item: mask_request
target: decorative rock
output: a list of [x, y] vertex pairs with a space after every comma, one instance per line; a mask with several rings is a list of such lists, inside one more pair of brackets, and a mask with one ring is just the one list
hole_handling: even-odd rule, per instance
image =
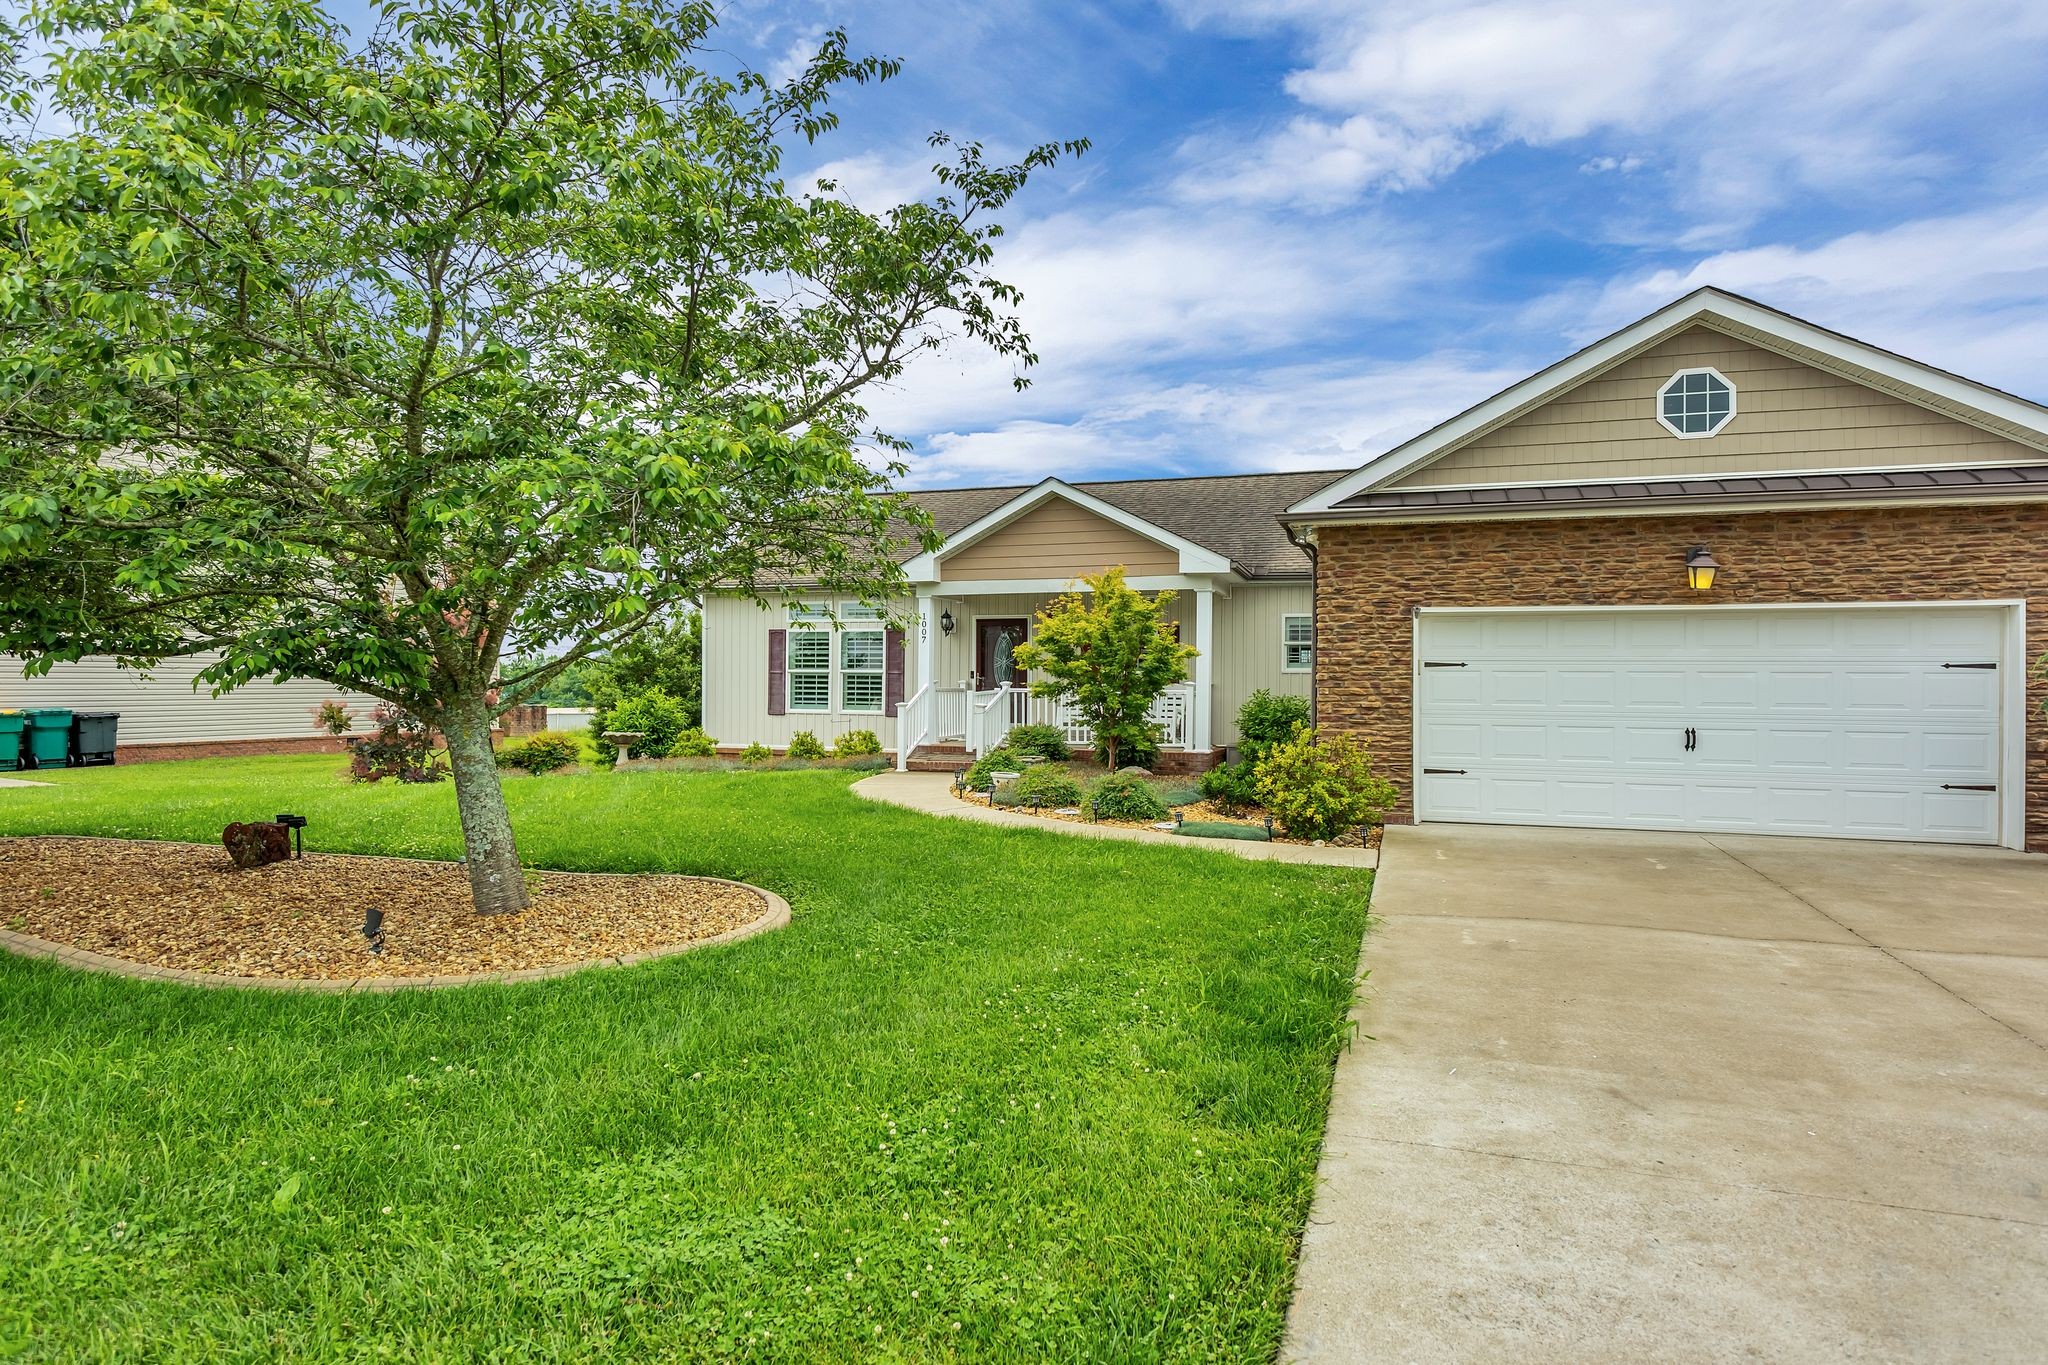
[[1140, 766], [1132, 765], [1118, 769], [1119, 774], [1146, 777], [1154, 776], [1150, 769]]
[[249, 869], [288, 859], [290, 855], [290, 834], [285, 826], [272, 822], [238, 823], [230, 823], [222, 832], [222, 842], [236, 868]]

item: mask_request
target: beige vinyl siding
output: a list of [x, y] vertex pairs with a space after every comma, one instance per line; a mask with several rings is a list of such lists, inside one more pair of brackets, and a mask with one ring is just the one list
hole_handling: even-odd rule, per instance
[[311, 710], [326, 699], [343, 700], [365, 718], [377, 700], [317, 681], [253, 682], [217, 698], [203, 685], [194, 691], [194, 679], [218, 657], [207, 655], [161, 663], [146, 676], [117, 666], [112, 658], [95, 657], [56, 666], [45, 677], [23, 678], [17, 659], [0, 664], [0, 708], [58, 707], [119, 712], [118, 745], [258, 739], [305, 739], [317, 736]]
[[1282, 622], [1287, 614], [1310, 614], [1313, 594], [1307, 581], [1278, 585], [1237, 586], [1228, 598], [1220, 595], [1215, 599], [1216, 647], [1211, 660], [1215, 692], [1212, 708], [1212, 741], [1219, 746], [1237, 743], [1236, 715], [1243, 702], [1260, 687], [1281, 695], [1309, 696], [1311, 672], [1284, 672], [1282, 652]]
[[[2043, 461], [2044, 453], [1708, 327], [1695, 325], [1389, 485], [1393, 488], [1585, 481], [1658, 476]], [[1736, 416], [1711, 437], [1680, 440], [1655, 419], [1657, 391], [1679, 370], [1701, 367], [1717, 368], [1736, 387]]]
[[[808, 729], [828, 746], [841, 734], [860, 729], [873, 730], [887, 749], [895, 744], [894, 714], [839, 711], [840, 693], [836, 666], [833, 674], [832, 710], [824, 712], [793, 712], [778, 717], [768, 714], [768, 642], [770, 630], [787, 627], [787, 612], [780, 604], [764, 609], [743, 597], [710, 595], [704, 603], [703, 694], [704, 728], [719, 746], [740, 746], [758, 742], [773, 748], [784, 748], [795, 733]], [[916, 692], [917, 649], [913, 630], [905, 638], [905, 699]], [[898, 618], [912, 615], [915, 604], [897, 603], [889, 609]], [[834, 642], [834, 663], [838, 661], [838, 644]]]
[[1120, 564], [1133, 576], [1178, 573], [1179, 553], [1061, 498], [1054, 497], [1040, 503], [1013, 521], [942, 560], [941, 577], [952, 582], [1079, 576]]

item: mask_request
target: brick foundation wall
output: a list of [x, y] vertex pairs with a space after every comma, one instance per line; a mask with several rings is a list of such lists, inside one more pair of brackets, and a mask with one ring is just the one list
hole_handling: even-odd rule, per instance
[[[1401, 785], [1404, 802], [1390, 819], [1411, 821], [1413, 606], [1694, 605], [2027, 599], [2027, 662], [2048, 654], [2048, 505], [1906, 508], [1723, 515], [1448, 522], [1392, 526], [1326, 526], [1318, 529], [1316, 706], [1318, 726], [1359, 735], [1371, 746], [1378, 770]], [[2027, 686], [2027, 848], [2048, 853], [2048, 679], [2031, 674]], [[1695, 544], [1706, 545], [1723, 567], [1711, 593], [1687, 588], [1683, 556]]]
[[174, 742], [135, 744], [117, 741], [115, 755], [117, 765], [208, 758], [308, 753], [331, 753], [338, 756], [344, 752], [339, 739], [324, 735], [299, 738]]

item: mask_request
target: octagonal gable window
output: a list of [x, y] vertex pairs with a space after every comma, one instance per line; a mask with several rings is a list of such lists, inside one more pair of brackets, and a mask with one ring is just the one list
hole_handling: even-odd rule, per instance
[[1684, 438], [1699, 438], [1714, 435], [1731, 420], [1735, 412], [1735, 389], [1727, 378], [1711, 367], [1678, 371], [1658, 392], [1658, 420], [1675, 435]]

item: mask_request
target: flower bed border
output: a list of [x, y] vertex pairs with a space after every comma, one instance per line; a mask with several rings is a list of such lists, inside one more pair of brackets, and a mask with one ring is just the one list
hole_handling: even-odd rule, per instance
[[[397, 977], [323, 978], [250, 977], [155, 966], [79, 948], [0, 927], [0, 947], [23, 958], [52, 960], [69, 967], [139, 980], [158, 981], [216, 989], [229, 988], [326, 993], [376, 993], [485, 984], [516, 984], [554, 979], [601, 967], [626, 967], [698, 949], [735, 942], [787, 925], [793, 917], [786, 899], [764, 888], [728, 878], [663, 873], [747, 890], [763, 898], [764, 912], [746, 923], [707, 938], [569, 963], [512, 970]], [[64, 834], [56, 837], [136, 844], [167, 842], [189, 845], [188, 841], [162, 841]], [[339, 856], [452, 866], [447, 860], [399, 858], [374, 854], [335, 854]], [[637, 874], [573, 872], [569, 875], [632, 876]]]

